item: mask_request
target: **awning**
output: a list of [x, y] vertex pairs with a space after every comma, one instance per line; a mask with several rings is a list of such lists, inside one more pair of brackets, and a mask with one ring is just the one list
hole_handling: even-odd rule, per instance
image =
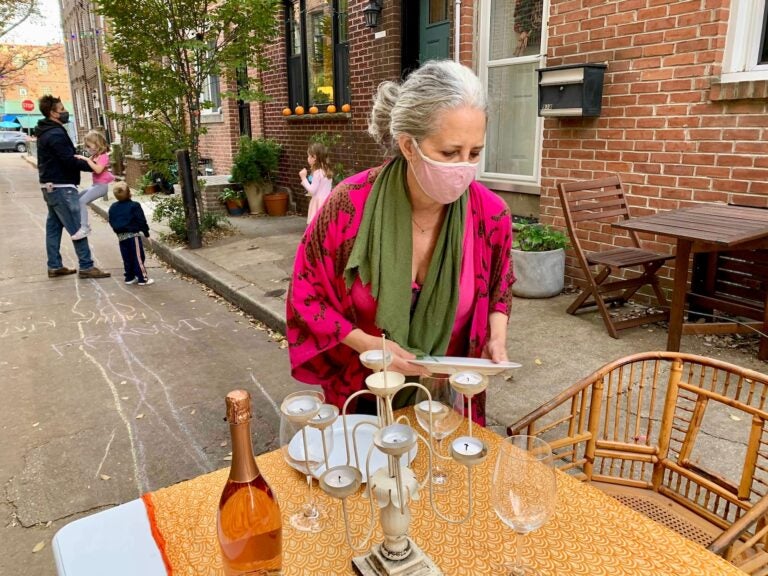
[[18, 116], [14, 114], [4, 114], [0, 120], [0, 121], [7, 122], [14, 122]]
[[23, 128], [28, 129], [35, 128], [39, 120], [43, 119], [45, 117], [41, 115], [32, 115], [28, 116], [18, 116], [17, 119]]
[[0, 122], [0, 128], [5, 129], [17, 129], [21, 126], [18, 124], [20, 123], [3, 120], [1, 121]]

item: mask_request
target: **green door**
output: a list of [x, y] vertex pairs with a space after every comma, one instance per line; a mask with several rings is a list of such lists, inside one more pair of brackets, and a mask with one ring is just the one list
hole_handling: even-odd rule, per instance
[[434, 59], [448, 59], [450, 54], [450, 44], [449, 40], [450, 30], [450, 0], [420, 0], [419, 53], [419, 63]]

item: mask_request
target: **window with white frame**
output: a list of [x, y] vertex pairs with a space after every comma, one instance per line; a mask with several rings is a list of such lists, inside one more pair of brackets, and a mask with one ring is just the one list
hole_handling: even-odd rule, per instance
[[209, 75], [203, 83], [201, 95], [202, 114], [213, 114], [221, 112], [221, 97], [219, 81], [219, 77], [215, 75]]
[[82, 129], [87, 127], [85, 114], [83, 106], [84, 96], [84, 88], [79, 90], [75, 91], [74, 96], [75, 94], [76, 118], [77, 123]]
[[46, 73], [48, 70], [48, 60], [45, 58], [40, 58], [37, 60], [38, 70], [42, 73]]
[[731, 6], [721, 80], [723, 82], [735, 82], [759, 80], [768, 80], [768, 2], [764, 0], [741, 0], [737, 2], [732, 2]]
[[497, 183], [519, 183], [532, 185], [538, 183], [541, 133], [541, 122], [538, 116], [537, 68], [543, 67], [545, 51], [544, 32], [546, 28], [544, 16], [548, 7], [548, 0], [491, 0], [481, 4], [480, 76], [486, 87], [488, 95], [489, 116], [486, 144], [481, 162], [480, 179]]

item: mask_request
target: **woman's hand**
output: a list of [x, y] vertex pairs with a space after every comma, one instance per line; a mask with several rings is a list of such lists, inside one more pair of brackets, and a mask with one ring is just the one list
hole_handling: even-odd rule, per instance
[[507, 361], [508, 359], [506, 347], [506, 333], [508, 320], [508, 316], [500, 312], [495, 312], [490, 314], [489, 319], [489, 327], [490, 335], [483, 349], [481, 356], [483, 358], [488, 358], [497, 363]]
[[79, 154], [75, 154], [74, 157], [74, 158], [79, 160], [88, 161], [88, 158], [84, 156]]
[[299, 175], [301, 179], [306, 179], [308, 173], [306, 168], [302, 168], [299, 172]]
[[[425, 375], [429, 373], [423, 367], [407, 362], [416, 358], [414, 354], [406, 350], [391, 340], [386, 340], [386, 350], [392, 354], [392, 362], [387, 366], [387, 370], [395, 371], [407, 375]], [[341, 341], [346, 345], [354, 349], [358, 354], [371, 350], [381, 350], [382, 345], [382, 341], [381, 337], [369, 335], [360, 329], [355, 328]]]
[[505, 338], [501, 338], [493, 339], [489, 338], [483, 349], [481, 357], [490, 359], [494, 362], [498, 363], [501, 362], [506, 362], [508, 359]]

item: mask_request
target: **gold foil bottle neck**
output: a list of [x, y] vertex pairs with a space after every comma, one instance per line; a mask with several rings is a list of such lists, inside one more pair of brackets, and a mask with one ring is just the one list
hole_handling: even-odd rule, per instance
[[227, 421], [231, 424], [241, 424], [251, 420], [250, 394], [245, 390], [234, 390], [227, 394], [226, 399]]

